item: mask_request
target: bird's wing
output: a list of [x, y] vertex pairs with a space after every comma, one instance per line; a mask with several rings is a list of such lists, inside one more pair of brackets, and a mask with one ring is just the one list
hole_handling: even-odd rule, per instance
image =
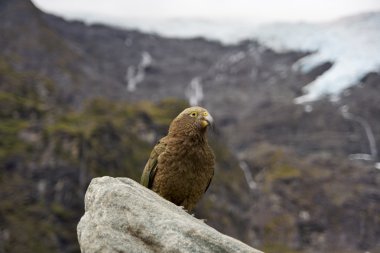
[[154, 178], [155, 175], [157, 170], [158, 158], [161, 153], [165, 151], [166, 146], [165, 137], [159, 141], [153, 149], [151, 153], [148, 161], [145, 166], [141, 179], [141, 184], [146, 187], [150, 189], [152, 186]]

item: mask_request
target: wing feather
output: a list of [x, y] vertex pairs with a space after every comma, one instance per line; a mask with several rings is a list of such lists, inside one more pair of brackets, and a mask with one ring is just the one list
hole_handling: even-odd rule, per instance
[[153, 185], [154, 177], [157, 171], [158, 159], [159, 155], [165, 151], [166, 146], [165, 137], [159, 141], [153, 149], [151, 153], [148, 161], [145, 166], [141, 179], [141, 184], [146, 187], [150, 189], [151, 189], [152, 185]]

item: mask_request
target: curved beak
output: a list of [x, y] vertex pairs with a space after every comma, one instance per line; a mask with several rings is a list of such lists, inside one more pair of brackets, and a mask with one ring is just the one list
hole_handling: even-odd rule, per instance
[[203, 117], [201, 123], [202, 128], [204, 128], [208, 126], [213, 124], [213, 119], [211, 115], [209, 113], [208, 115]]

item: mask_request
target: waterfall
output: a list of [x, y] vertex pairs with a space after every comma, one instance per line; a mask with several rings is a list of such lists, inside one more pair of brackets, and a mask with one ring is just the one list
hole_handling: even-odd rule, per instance
[[190, 82], [187, 88], [185, 93], [190, 105], [193, 106], [199, 105], [199, 104], [203, 99], [204, 98], [203, 89], [200, 77], [194, 77]]
[[144, 51], [141, 55], [141, 59], [137, 67], [133, 66], [128, 66], [126, 73], [126, 77], [125, 77], [127, 84], [127, 90], [128, 92], [132, 92], [136, 90], [137, 85], [142, 82], [145, 78], [146, 73], [146, 69], [152, 65], [153, 59], [151, 55], [148, 52]]
[[[369, 147], [370, 153], [370, 157], [372, 161], [377, 161], [378, 157], [378, 153], [377, 149], [376, 142], [372, 129], [369, 124], [368, 121], [363, 118], [359, 116], [353, 115], [353, 114], [349, 112], [349, 106], [345, 105], [341, 107], [341, 113], [344, 118], [358, 123], [364, 130], [365, 133], [368, 140]], [[359, 154], [362, 155], [363, 157], [363, 154]], [[368, 156], [367, 159], [368, 161]]]
[[150, 66], [152, 65], [153, 60], [152, 56], [148, 53], [149, 52], [143, 51], [141, 55], [141, 60], [139, 66], [140, 67], [144, 69], [145, 69]]
[[239, 161], [239, 165], [240, 167], [244, 173], [246, 181], [251, 191], [257, 189], [257, 184], [254, 180], [251, 172], [248, 165], [245, 161]]

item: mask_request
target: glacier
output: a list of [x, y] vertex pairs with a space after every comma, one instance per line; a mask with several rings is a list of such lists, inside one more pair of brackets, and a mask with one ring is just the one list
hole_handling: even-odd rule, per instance
[[361, 78], [370, 72], [380, 72], [380, 12], [371, 12], [343, 18], [333, 21], [321, 23], [285, 23], [261, 23], [256, 21], [189, 19], [137, 19], [109, 20], [110, 24], [116, 25], [126, 28], [138, 29], [144, 32], [156, 33], [162, 36], [177, 38], [188, 38], [201, 37], [220, 41], [224, 44], [235, 44], [242, 40], [249, 39], [256, 40], [278, 52], [293, 51], [311, 52], [293, 65], [294, 69], [306, 73], [316, 67], [328, 61], [333, 63], [332, 67], [306, 86], [304, 88], [304, 95], [295, 99], [294, 103], [305, 103], [313, 101], [327, 95], [334, 100], [338, 99], [343, 90], [355, 84], [360, 83]]
[[268, 24], [257, 28], [254, 35], [261, 42], [277, 51], [296, 50], [311, 52], [313, 53], [299, 60], [294, 67], [300, 71], [307, 72], [319, 65], [328, 61], [333, 63], [333, 66], [315, 80], [307, 85], [304, 89], [305, 95], [295, 99], [295, 103], [303, 103], [315, 100], [325, 95], [329, 95], [333, 98], [336, 99], [344, 89], [360, 82], [360, 79], [370, 72], [376, 72], [380, 71], [380, 13], [367, 13], [338, 20], [333, 22], [318, 24], [307, 24], [303, 23], [297, 24]]

